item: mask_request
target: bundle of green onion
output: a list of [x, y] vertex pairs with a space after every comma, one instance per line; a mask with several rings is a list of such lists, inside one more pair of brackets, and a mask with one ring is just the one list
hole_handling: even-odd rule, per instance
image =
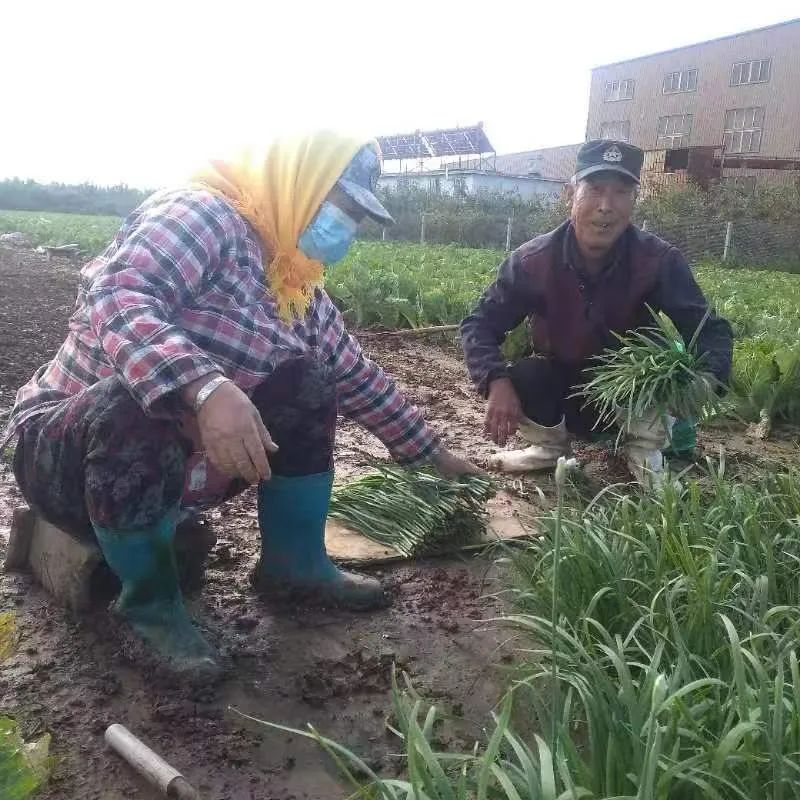
[[328, 514], [373, 541], [393, 549], [405, 556], [414, 556], [439, 550], [445, 546], [472, 541], [485, 530], [485, 501], [495, 493], [490, 479], [482, 476], [463, 476], [456, 480], [445, 479], [429, 469], [411, 470], [385, 465], [376, 465], [377, 471], [334, 490]]
[[717, 393], [718, 383], [707, 371], [705, 356], [696, 354], [695, 349], [697, 334], [705, 322], [705, 318], [686, 347], [678, 343], [672, 330], [662, 318], [654, 314], [656, 325], [619, 336], [620, 345], [619, 349], [609, 349], [595, 359], [597, 365], [589, 370], [592, 379], [579, 389], [588, 405], [593, 405], [599, 412], [599, 425], [615, 422], [620, 425], [620, 432], [624, 431], [632, 421], [639, 420], [649, 414], [656, 413], [686, 420], [698, 419], [719, 409], [720, 399]]

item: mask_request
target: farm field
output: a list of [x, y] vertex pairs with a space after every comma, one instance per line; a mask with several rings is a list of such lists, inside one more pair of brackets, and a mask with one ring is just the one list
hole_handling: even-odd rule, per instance
[[[466, 315], [493, 276], [504, 255], [501, 251], [439, 246], [358, 242], [344, 261], [334, 266], [327, 275], [327, 289], [353, 328], [410, 328], [458, 323]], [[723, 316], [732, 323], [737, 340], [731, 413], [747, 422], [757, 421], [763, 409], [776, 422], [800, 422], [800, 282], [796, 275], [779, 272], [724, 269], [718, 265], [700, 263], [696, 269], [697, 280]], [[112, 237], [119, 223], [118, 218], [0, 211], [0, 232], [21, 231], [35, 245], [79, 244], [85, 254], [98, 253]], [[521, 330], [511, 336], [509, 353], [525, 341]], [[0, 387], [0, 399], [12, 389]]]
[[79, 245], [83, 252], [93, 255], [101, 251], [113, 237], [121, 222], [120, 218], [113, 216], [93, 216], [89, 215], [0, 210], [0, 233], [21, 232], [36, 246], [56, 246], [74, 243]]
[[[102, 749], [103, 727], [122, 715], [185, 770], [208, 798], [345, 797], [348, 785], [323, 750], [294, 734], [269, 730], [229, 713], [229, 705], [256, 717], [301, 728], [307, 723], [356, 752], [378, 775], [408, 777], [395, 753], [412, 752], [412, 776], [431, 798], [641, 797], [656, 798], [796, 797], [800, 735], [800, 675], [795, 645], [800, 609], [795, 567], [800, 556], [800, 477], [793, 471], [800, 409], [800, 277], [781, 273], [728, 270], [707, 263], [697, 267], [697, 279], [737, 332], [734, 390], [724, 413], [701, 428], [697, 463], [679, 462], [683, 487], [651, 499], [614, 484], [624, 476], [614, 455], [600, 445], [579, 450], [585, 475], [564, 489], [558, 515], [556, 486], [548, 475], [499, 483], [543, 534], [501, 567], [492, 563], [497, 554], [381, 567], [395, 600], [392, 610], [369, 615], [277, 613], [253, 600], [245, 576], [257, 550], [253, 497], [245, 493], [214, 514], [217, 542], [203, 588], [192, 606], [236, 668], [224, 684], [199, 694], [164, 684], [133, 666], [101, 609], [77, 621], [55, 607], [24, 575], [0, 574], [0, 610], [15, 607], [21, 636], [19, 648], [0, 673], [0, 710], [17, 718], [27, 738], [49, 730], [58, 762], [42, 798], [157, 798]], [[495, 449], [482, 436], [482, 403], [471, 390], [454, 335], [393, 336], [379, 331], [456, 323], [466, 314], [504, 256], [498, 251], [361, 242], [328, 275], [327, 289], [345, 313], [368, 355], [386, 368], [441, 432], [447, 445], [480, 461]], [[0, 415], [10, 407], [16, 387], [59, 348], [71, 309], [79, 264], [0, 245]], [[0, 230], [22, 230], [37, 244], [78, 243], [95, 252], [114, 231], [114, 219], [0, 213]], [[346, 423], [339, 431], [336, 458], [340, 480], [363, 473], [384, 448], [362, 431]], [[4, 548], [12, 508], [21, 501], [6, 466], [0, 464], [0, 555]], [[413, 693], [400, 691], [391, 711], [391, 661], [407, 671], [422, 700], [415, 710]], [[765, 411], [775, 426], [763, 441], [748, 428]], [[442, 724], [423, 726], [429, 703], [436, 703]], [[405, 797], [402, 788], [386, 784], [375, 797]], [[389, 719], [407, 735], [405, 745], [385, 730]], [[456, 764], [472, 789], [459, 795]], [[560, 690], [554, 698], [550, 677], [555, 659]], [[514, 710], [499, 702], [511, 686]], [[549, 762], [554, 740], [561, 755]]]

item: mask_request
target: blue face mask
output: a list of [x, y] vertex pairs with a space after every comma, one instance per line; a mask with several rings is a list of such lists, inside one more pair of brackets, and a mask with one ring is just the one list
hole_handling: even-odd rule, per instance
[[298, 247], [307, 257], [321, 262], [326, 265], [334, 264], [344, 258], [353, 242], [357, 232], [358, 224], [342, 210], [328, 201], [325, 201], [314, 219], [301, 236], [298, 242]]

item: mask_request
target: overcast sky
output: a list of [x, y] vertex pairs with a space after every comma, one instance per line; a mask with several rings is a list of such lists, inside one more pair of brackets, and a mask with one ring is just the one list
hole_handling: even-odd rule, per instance
[[466, 0], [325, 1], [209, 2], [199, 11], [201, 0], [131, 0], [120, 2], [8, 0], [3, 3], [0, 55], [0, 177], [17, 176], [47, 181], [118, 183], [154, 188], [178, 180], [204, 159], [262, 131], [265, 136], [287, 125], [337, 127], [375, 135], [484, 122], [487, 134], [499, 153], [577, 142], [584, 138], [591, 67], [798, 17], [798, 0], [772, 0], [760, 3], [703, 3], [696, 0], [644, 3], [639, 0], [583, 3], [495, 0], [473, 4]]

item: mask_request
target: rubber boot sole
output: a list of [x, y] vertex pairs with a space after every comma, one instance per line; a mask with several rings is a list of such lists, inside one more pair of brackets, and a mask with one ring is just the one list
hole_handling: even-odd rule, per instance
[[263, 598], [279, 602], [295, 604], [311, 607], [332, 608], [356, 611], [371, 611], [386, 608], [391, 605], [391, 599], [377, 580], [351, 572], [342, 572], [344, 577], [341, 583], [327, 586], [323, 584], [303, 585], [264, 576], [258, 563], [249, 576], [251, 585]]

